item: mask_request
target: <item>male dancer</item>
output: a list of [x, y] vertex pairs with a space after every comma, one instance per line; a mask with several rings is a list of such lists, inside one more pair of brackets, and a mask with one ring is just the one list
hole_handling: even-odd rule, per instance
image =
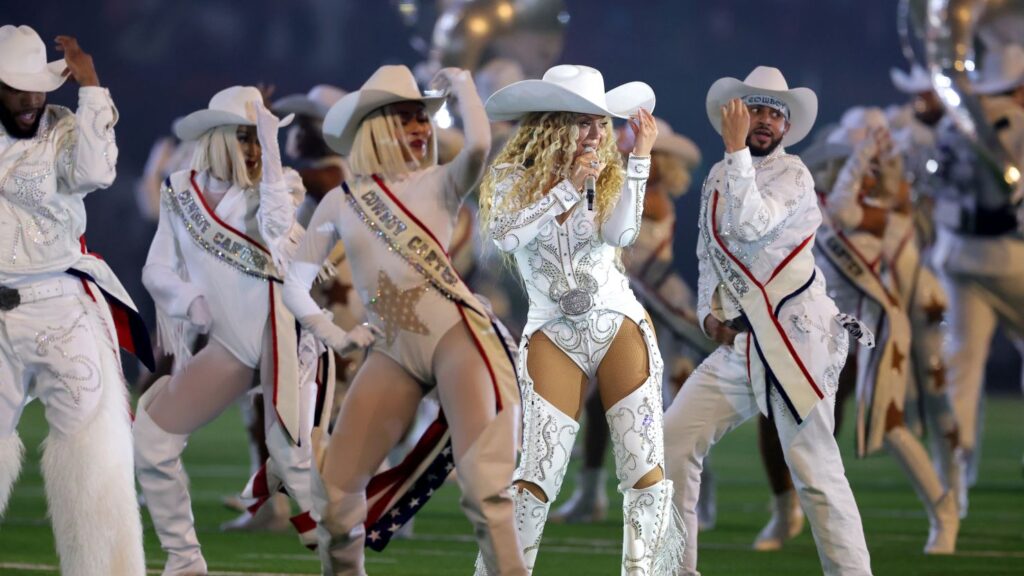
[[[939, 157], [937, 177], [943, 182], [936, 193], [937, 240], [933, 253], [935, 267], [941, 276], [950, 300], [950, 337], [946, 351], [950, 362], [948, 375], [963, 453], [962, 472], [966, 475], [960, 486], [971, 486], [981, 426], [978, 416], [986, 364], [994, 331], [1000, 322], [1019, 339], [1024, 333], [1024, 239], [1021, 228], [1019, 199], [1024, 168], [1024, 46], [1012, 44], [1003, 47], [991, 47], [983, 61], [973, 92], [981, 96], [984, 114], [1016, 167], [1003, 173], [977, 154], [976, 144], [958, 130], [950, 118], [943, 119], [938, 128]], [[967, 498], [965, 490], [960, 499], [961, 515], [967, 511]]]
[[[91, 56], [82, 50], [73, 36], [58, 36], [54, 42], [65, 59], [47, 63], [45, 44], [31, 27], [4, 25], [0, 30], [0, 309], [0, 516], [20, 468], [23, 446], [15, 430], [25, 405], [33, 396], [43, 401], [49, 431], [41, 464], [62, 574], [87, 575], [141, 575], [145, 573], [139, 512], [135, 493], [130, 418], [118, 349], [119, 338], [126, 349], [133, 350], [129, 335], [145, 339], [145, 331], [125, 290], [105, 263], [86, 251], [83, 234], [86, 227], [85, 194], [113, 183], [117, 156], [113, 127], [119, 117], [107, 89], [101, 87]], [[69, 76], [80, 85], [78, 111], [46, 103], [47, 93], [59, 88]], [[140, 341], [137, 349], [152, 366], [149, 343]], [[113, 321], [131, 317], [138, 323], [121, 327]]]
[[859, 513], [845, 474], [838, 447], [832, 435], [834, 397], [848, 348], [847, 324], [855, 331], [860, 323], [839, 316], [814, 261], [811, 245], [821, 219], [810, 174], [798, 157], [785, 153], [784, 146], [796, 143], [809, 133], [817, 113], [817, 97], [807, 88], [789, 89], [779, 69], [758, 66], [744, 81], [724, 77], [713, 84], [707, 96], [707, 111], [713, 126], [722, 134], [726, 156], [711, 169], [702, 192], [697, 254], [699, 259], [698, 316], [707, 335], [721, 344], [686, 382], [665, 416], [667, 476], [677, 483], [676, 502], [688, 531], [682, 574], [697, 575], [697, 503], [703, 459], [720, 437], [760, 411], [775, 420], [783, 450], [792, 469], [801, 504], [810, 521], [825, 575], [863, 575], [872, 573]]

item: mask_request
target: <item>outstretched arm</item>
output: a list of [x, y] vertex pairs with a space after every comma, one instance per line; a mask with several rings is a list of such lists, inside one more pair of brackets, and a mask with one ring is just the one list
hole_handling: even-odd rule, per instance
[[465, 142], [461, 151], [446, 167], [447, 175], [451, 185], [450, 189], [459, 201], [469, 193], [480, 179], [490, 148], [491, 141], [490, 124], [472, 78], [468, 71], [455, 68], [444, 68], [437, 73], [432, 85], [438, 88], [446, 88], [450, 90], [450, 102], [457, 106], [459, 115], [462, 119], [465, 133]]

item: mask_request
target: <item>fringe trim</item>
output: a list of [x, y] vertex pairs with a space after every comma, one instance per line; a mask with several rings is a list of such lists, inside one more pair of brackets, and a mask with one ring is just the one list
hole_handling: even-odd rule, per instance
[[191, 358], [197, 335], [189, 321], [168, 316], [157, 307], [157, 343], [164, 355], [173, 355], [174, 359], [172, 373], [177, 373]]
[[24, 445], [16, 431], [6, 439], [0, 439], [0, 520], [4, 517], [5, 511], [14, 485], [19, 477], [22, 465], [24, 453]]
[[667, 515], [667, 525], [660, 544], [654, 555], [652, 566], [652, 576], [677, 576], [682, 568], [687, 534], [681, 516], [672, 501], [672, 489], [668, 495], [668, 505], [665, 511]]

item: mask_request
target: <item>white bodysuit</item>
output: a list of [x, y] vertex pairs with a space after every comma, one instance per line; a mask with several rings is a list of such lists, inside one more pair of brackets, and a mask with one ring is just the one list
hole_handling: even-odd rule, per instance
[[[265, 330], [269, 315], [267, 280], [244, 274], [201, 247], [192, 239], [183, 219], [174, 214], [164, 202], [161, 207], [159, 224], [143, 270], [143, 281], [162, 314], [172, 319], [187, 322], [189, 305], [199, 296], [206, 298], [213, 320], [209, 334], [249, 368], [259, 368]], [[209, 205], [212, 198], [221, 197], [213, 211], [218, 218], [231, 227], [261, 241], [271, 252], [279, 271], [285, 272], [284, 266], [301, 236], [301, 227], [295, 223], [295, 213], [305, 194], [301, 179], [295, 171], [286, 168], [284, 181], [276, 186], [260, 183], [260, 191], [242, 188], [217, 179], [205, 172], [195, 174], [194, 181]], [[174, 350], [176, 355], [184, 351]]]
[[[631, 290], [616, 253], [617, 249], [632, 244], [639, 234], [647, 178], [650, 170], [650, 159], [630, 156], [620, 197], [607, 221], [599, 227], [596, 216], [569, 180], [561, 181], [539, 200], [517, 211], [495, 217], [491, 227], [492, 238], [501, 250], [513, 254], [526, 287], [530, 304], [523, 339], [527, 340], [539, 328], [589, 376], [593, 377], [625, 316], [639, 325], [647, 314]], [[511, 191], [514, 183], [522, 174], [522, 168], [514, 171], [495, 187], [496, 205], [501, 205], [503, 196]], [[556, 218], [574, 206], [574, 210], [561, 225]], [[495, 170], [507, 170], [510, 166], [500, 165]]]

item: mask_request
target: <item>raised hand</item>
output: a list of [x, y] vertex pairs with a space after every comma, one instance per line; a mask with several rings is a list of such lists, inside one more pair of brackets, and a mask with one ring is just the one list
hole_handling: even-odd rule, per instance
[[455, 67], [447, 67], [441, 69], [435, 73], [428, 86], [430, 90], [441, 92], [451, 92], [458, 84], [466, 79], [469, 75], [469, 71]]
[[63, 53], [67, 68], [61, 73], [66, 77], [70, 76], [81, 86], [100, 86], [99, 81], [91, 55], [83, 51], [74, 37], [61, 35], [55, 38], [56, 50]]
[[273, 115], [261, 101], [254, 100], [246, 104], [247, 118], [256, 124], [257, 134], [261, 149], [263, 172], [263, 181], [269, 184], [283, 181], [283, 169], [281, 165], [281, 158], [278, 141], [278, 133], [280, 121], [277, 117]]
[[750, 128], [750, 115], [745, 103], [740, 98], [734, 98], [721, 108], [722, 119], [721, 126], [721, 132], [726, 151], [732, 153], [747, 147], [746, 141]]
[[649, 156], [658, 134], [657, 126], [653, 116], [650, 112], [640, 107], [636, 114], [630, 117], [628, 121], [634, 137], [633, 155], [644, 157]]

